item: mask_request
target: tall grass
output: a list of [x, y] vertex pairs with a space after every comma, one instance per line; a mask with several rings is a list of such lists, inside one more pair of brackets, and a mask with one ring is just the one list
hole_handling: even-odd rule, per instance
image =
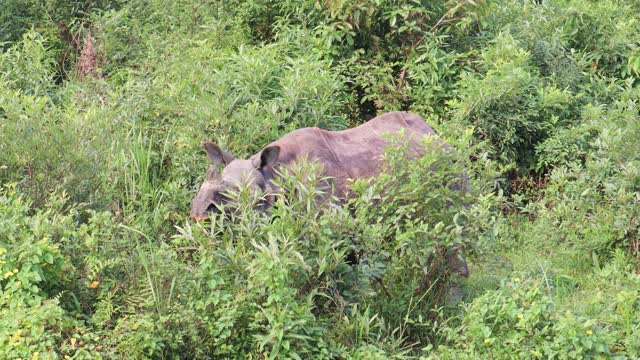
[[[364, 0], [319, 3], [298, 0], [207, 2], [158, 0], [42, 2], [8, 0], [0, 17], [0, 80], [0, 358], [176, 358], [507, 358], [638, 357], [639, 190], [638, 5], [621, 1], [412, 1]], [[312, 126], [335, 130], [354, 126], [383, 111], [409, 109], [426, 118], [455, 151], [444, 153], [434, 150], [418, 161], [406, 161], [399, 143], [386, 156], [389, 168], [378, 180], [353, 183], [354, 198], [344, 207], [329, 204], [323, 179], [311, 163], [290, 168], [278, 181], [282, 190], [269, 214], [254, 211], [260, 195], [240, 188], [233, 211], [203, 224], [188, 220], [189, 204], [209, 165], [201, 143], [213, 140], [244, 159], [293, 129]], [[79, 55], [78, 41], [90, 27], [102, 78], [76, 78], [69, 73]], [[445, 265], [447, 250], [464, 244], [471, 271], [470, 279], [455, 278]], [[469, 176], [469, 192], [453, 191], [463, 172]]]

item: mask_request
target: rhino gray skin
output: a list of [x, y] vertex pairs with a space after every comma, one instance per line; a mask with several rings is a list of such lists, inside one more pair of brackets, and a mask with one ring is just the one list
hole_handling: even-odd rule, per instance
[[[212, 142], [206, 142], [204, 146], [208, 156], [213, 163], [208, 170], [206, 178], [192, 202], [191, 218], [197, 221], [207, 219], [210, 212], [215, 211], [217, 205], [225, 201], [224, 192], [241, 184], [252, 187], [257, 191], [271, 188], [271, 180], [277, 175], [276, 168], [304, 159], [319, 164], [323, 175], [332, 178], [333, 195], [343, 201], [348, 195], [349, 179], [366, 179], [379, 174], [382, 164], [381, 158], [388, 144], [385, 134], [393, 134], [404, 130], [404, 137], [411, 143], [409, 153], [417, 158], [424, 153], [421, 141], [425, 135], [436, 136], [432, 128], [419, 116], [406, 112], [390, 112], [374, 118], [366, 123], [354, 128], [341, 131], [327, 131], [316, 127], [299, 129], [289, 133], [246, 160], [236, 159], [229, 153]], [[466, 277], [469, 273], [466, 263], [462, 255], [462, 249], [455, 249], [448, 257], [448, 262], [454, 273]], [[215, 165], [223, 165], [224, 169], [219, 174]], [[450, 146], [436, 138], [446, 149]]]

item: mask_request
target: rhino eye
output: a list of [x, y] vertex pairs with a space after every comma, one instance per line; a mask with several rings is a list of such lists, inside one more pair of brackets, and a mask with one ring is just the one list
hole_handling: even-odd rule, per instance
[[209, 205], [206, 210], [207, 213], [215, 212], [216, 214], [218, 211], [218, 210], [215, 204], [214, 205], [213, 203]]
[[214, 204], [218, 203], [219, 204], [223, 204], [229, 201], [229, 197], [225, 194], [225, 192], [216, 191], [213, 195], [213, 202]]

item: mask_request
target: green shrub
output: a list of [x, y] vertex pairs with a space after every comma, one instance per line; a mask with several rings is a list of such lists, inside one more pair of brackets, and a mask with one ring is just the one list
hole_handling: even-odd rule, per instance
[[[0, 19], [0, 73], [0, 358], [70, 357], [75, 358], [227, 358], [231, 357], [388, 358], [436, 357], [441, 358], [638, 357], [638, 211], [640, 135], [638, 107], [638, 3], [613, 0], [523, 1], [403, 1], [373, 0], [316, 2], [263, 0], [212, 2], [154, 0], [7, 2]], [[239, 204], [229, 218], [214, 217], [209, 225], [188, 222], [189, 201], [208, 163], [201, 148], [202, 140], [214, 140], [244, 158], [293, 129], [310, 125], [335, 130], [357, 125], [381, 111], [409, 109], [423, 116], [456, 151], [435, 150], [423, 158], [407, 162], [400, 142], [385, 157], [389, 169], [379, 179], [354, 183], [354, 198], [345, 208], [323, 204], [327, 193], [312, 164], [293, 168], [280, 180], [282, 189], [269, 217], [254, 211], [255, 195], [244, 189], [235, 194]], [[102, 79], [71, 77], [82, 37], [90, 27]], [[472, 272], [467, 281], [452, 276], [445, 260], [448, 251], [464, 244]], [[515, 273], [540, 274], [542, 281], [508, 281]], [[468, 175], [468, 192], [450, 191], [460, 188], [463, 171]]]
[[92, 358], [99, 356], [97, 344], [98, 337], [87, 328], [76, 316], [80, 315], [73, 307], [74, 292], [77, 286], [77, 274], [68, 256], [60, 252], [66, 237], [73, 233], [64, 227], [72, 224], [71, 216], [43, 210], [29, 217], [29, 204], [10, 187], [0, 190], [0, 272], [0, 353], [3, 358], [24, 358], [33, 356], [56, 357], [63, 355], [74, 356], [78, 358]]
[[502, 284], [499, 290], [489, 291], [473, 300], [469, 308], [465, 312], [460, 329], [450, 329], [451, 340], [456, 344], [456, 348], [444, 347], [438, 349], [438, 358], [471, 358], [484, 357], [507, 358], [590, 358], [611, 355], [609, 347], [614, 343], [611, 335], [604, 329], [599, 328], [594, 321], [578, 317], [570, 312], [562, 313], [554, 311], [553, 301], [544, 291], [540, 282], [523, 280], [515, 278], [512, 282]]
[[[638, 10], [630, 3], [615, 0], [595, 2], [584, 0], [573, 0], [564, 2], [554, 1], [546, 1], [539, 4], [534, 1], [521, 2], [513, 1], [500, 2], [488, 1], [480, 9], [480, 21], [484, 31], [495, 34], [507, 28], [520, 40], [525, 42], [527, 50], [540, 54], [538, 63], [557, 75], [564, 74], [561, 79], [576, 79], [575, 64], [580, 64], [586, 61], [593, 69], [604, 74], [618, 76], [628, 71], [627, 66], [630, 53], [635, 47], [632, 43], [639, 25], [633, 16]], [[544, 55], [548, 50], [558, 54], [552, 58]], [[553, 64], [565, 65], [563, 68]], [[570, 72], [575, 73], [569, 77]]]
[[4, 182], [19, 182], [20, 188], [34, 200], [34, 206], [40, 206], [50, 193], [56, 190], [66, 190], [73, 200], [78, 202], [87, 201], [94, 197], [95, 192], [101, 190], [105, 179], [108, 158], [109, 136], [98, 137], [108, 126], [99, 118], [105, 114], [99, 108], [88, 108], [83, 111], [68, 104], [57, 106], [50, 97], [24, 94], [17, 90], [13, 91], [5, 88], [0, 95], [3, 102], [3, 121], [0, 133], [1, 150], [0, 161], [3, 166], [0, 170], [0, 176]]
[[598, 130], [587, 126], [581, 126], [577, 127], [563, 128], [556, 131], [536, 147], [537, 170], [548, 169], [563, 165], [568, 166], [574, 163], [583, 165], [593, 149], [591, 144]]
[[508, 34], [502, 34], [493, 40], [493, 45], [484, 50], [480, 64], [485, 72], [483, 76], [467, 74], [463, 77], [459, 101], [452, 101], [452, 106], [455, 110], [455, 116], [458, 121], [474, 125], [479, 137], [488, 141], [492, 146], [493, 156], [505, 163], [513, 163], [525, 169], [535, 166], [535, 147], [549, 136], [550, 132], [568, 122], [572, 115], [569, 110], [574, 100], [570, 92], [551, 86], [546, 86], [540, 77], [537, 70], [532, 66], [530, 53], [522, 48], [517, 40]]
[[51, 50], [49, 46], [49, 40], [36, 32], [32, 31], [24, 34], [22, 38], [22, 42], [17, 42], [10, 48], [0, 54], [0, 81], [2, 81], [5, 94], [11, 90], [19, 90], [28, 95], [48, 95], [54, 85], [55, 68], [56, 64]]
[[[547, 209], [541, 212], [541, 222], [553, 225], [557, 232], [553, 237], [558, 237], [560, 241], [569, 241], [579, 248], [596, 254], [603, 259], [609, 258], [615, 249], [624, 249], [637, 259], [638, 218], [637, 203], [640, 180], [638, 168], [638, 156], [639, 144], [636, 140], [639, 133], [637, 123], [638, 115], [637, 102], [640, 100], [637, 89], [629, 88], [620, 95], [626, 99], [618, 101], [607, 108], [601, 109], [588, 108], [584, 113], [586, 124], [583, 129], [598, 129], [597, 135], [587, 145], [594, 149], [589, 151], [583, 165], [576, 164], [553, 171], [549, 188], [545, 192]], [[562, 151], [554, 152], [554, 156], [562, 156]]]
[[41, 33], [57, 34], [60, 29], [57, 27], [63, 28], [70, 25], [85, 13], [99, 7], [116, 5], [118, 1], [107, 1], [97, 4], [93, 2], [85, 0], [57, 1], [59, 0], [41, 1], [35, 1], [31, 0], [23, 1], [8, 0], [3, 3], [3, 11], [0, 16], [0, 50], [4, 47], [18, 41], [30, 30], [35, 30]]

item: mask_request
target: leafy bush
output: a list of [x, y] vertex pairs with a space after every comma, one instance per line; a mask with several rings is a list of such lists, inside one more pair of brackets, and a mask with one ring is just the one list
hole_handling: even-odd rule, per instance
[[[553, 57], [539, 56], [540, 64], [558, 75], [565, 74], [564, 79], [576, 78], [575, 65], [587, 60], [593, 69], [609, 76], [617, 76], [625, 73], [629, 51], [636, 48], [628, 42], [636, 35], [638, 24], [632, 17], [638, 10], [630, 3], [615, 0], [596, 2], [581, 0], [574, 0], [565, 2], [548, 1], [540, 3], [534, 1], [520, 2], [486, 2], [479, 11], [484, 31], [495, 34], [508, 27], [517, 38], [525, 43], [527, 50], [537, 53], [540, 46], [558, 54]], [[568, 73], [572, 71], [575, 75], [567, 78]], [[564, 69], [552, 64], [565, 65]]]
[[[554, 229], [561, 231], [553, 236], [565, 241], [570, 241], [577, 247], [593, 253], [603, 258], [609, 258], [615, 249], [624, 249], [638, 260], [637, 241], [638, 236], [637, 207], [638, 191], [640, 183], [638, 173], [638, 145], [634, 139], [638, 133], [636, 122], [638, 115], [637, 103], [640, 99], [636, 89], [628, 88], [622, 96], [628, 99], [617, 102], [606, 109], [591, 109], [585, 112], [586, 122], [585, 128], [599, 129], [598, 134], [589, 144], [593, 149], [586, 158], [583, 166], [577, 164], [557, 170], [552, 174], [550, 185], [546, 192], [547, 198], [545, 202], [547, 209], [540, 212], [542, 216], [540, 221], [546, 224], [553, 224]], [[557, 152], [554, 156], [561, 156], [562, 152]]]
[[73, 303], [77, 274], [70, 260], [60, 249], [67, 237], [75, 234], [64, 228], [73, 223], [71, 215], [60, 215], [42, 211], [29, 217], [29, 204], [11, 188], [3, 188], [0, 194], [0, 223], [2, 230], [0, 234], [0, 328], [0, 352], [3, 358], [22, 358], [41, 355], [47, 357], [56, 357], [62, 355], [72, 355], [78, 358], [91, 358], [98, 353], [97, 335], [90, 332], [81, 320], [76, 319], [78, 312], [73, 310]]
[[489, 291], [475, 299], [465, 313], [460, 329], [452, 329], [449, 335], [456, 345], [457, 351], [447, 347], [440, 348], [438, 358], [474, 358], [485, 355], [501, 358], [517, 357], [522, 358], [588, 358], [611, 355], [609, 348], [613, 343], [613, 337], [604, 329], [599, 329], [593, 321], [578, 317], [570, 312], [560, 313], [553, 311], [553, 300], [543, 292], [540, 282], [523, 281], [516, 278], [512, 282], [503, 284], [499, 290]]
[[562, 165], [569, 166], [572, 164], [584, 164], [588, 156], [594, 148], [591, 145], [598, 130], [588, 126], [579, 126], [577, 127], [562, 128], [555, 132], [536, 147], [537, 170], [553, 168]]
[[49, 91], [53, 86], [53, 82], [55, 73], [55, 62], [47, 39], [35, 32], [28, 32], [24, 34], [22, 42], [16, 44], [1, 54], [0, 59], [0, 79], [3, 83], [4, 92], [10, 89], [20, 90], [29, 95], [47, 95]]
[[[406, 1], [370, 0], [317, 2], [307, 0], [198, 2], [192, 0], [74, 1], [7, 1], [0, 15], [0, 297], [0, 357], [144, 358], [287, 357], [353, 358], [616, 357], [639, 357], [638, 293], [640, 170], [638, 3], [615, 0], [521, 1]], [[256, 195], [244, 189], [236, 194], [239, 204], [229, 218], [214, 217], [209, 225], [188, 222], [189, 201], [207, 166], [201, 141], [214, 140], [241, 157], [247, 157], [294, 128], [314, 126], [335, 130], [355, 126], [382, 111], [409, 109], [424, 117], [456, 151], [433, 148], [424, 158], [408, 162], [398, 141], [386, 155], [388, 170], [375, 181], [356, 181], [353, 200], [345, 207], [325, 205], [326, 191], [312, 164], [291, 169], [279, 184], [283, 188], [270, 217], [253, 211]], [[91, 30], [99, 78], [73, 76], [81, 40]], [[445, 259], [463, 244], [472, 270], [469, 279], [453, 277]], [[519, 273], [541, 280], [510, 281]]]
[[567, 109], [572, 107], [573, 97], [571, 93], [552, 86], [546, 86], [531, 62], [531, 54], [522, 48], [517, 40], [508, 34], [502, 34], [493, 41], [494, 46], [486, 48], [482, 55], [480, 63], [485, 73], [481, 78], [468, 74], [462, 80], [464, 84], [460, 92], [460, 101], [451, 102], [458, 121], [474, 124], [480, 138], [488, 140], [493, 149], [493, 156], [508, 164], [514, 163], [526, 169], [533, 167], [535, 163], [534, 151], [537, 145], [548, 137], [550, 132], [570, 120], [571, 114]]

